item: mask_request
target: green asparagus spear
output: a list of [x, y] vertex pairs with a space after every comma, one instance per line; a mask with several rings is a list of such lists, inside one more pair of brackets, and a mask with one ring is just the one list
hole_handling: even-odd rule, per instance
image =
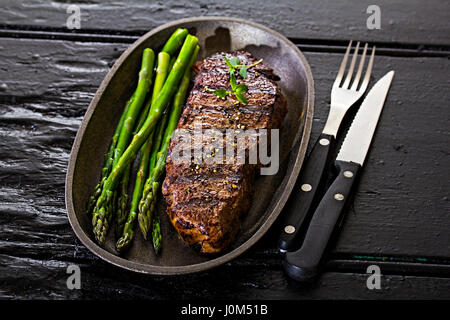
[[[144, 211], [139, 210], [138, 219], [139, 225], [143, 236], [146, 240], [151, 226], [153, 215], [156, 205], [157, 199], [157, 195], [159, 188], [159, 177], [163, 170], [155, 168], [153, 168], [153, 173], [143, 188], [146, 188], [146, 198], [142, 197], [139, 205], [144, 208]], [[163, 162], [163, 167], [165, 164]]]
[[[111, 212], [116, 213], [117, 217], [115, 227], [116, 237], [120, 237], [126, 220], [127, 214], [126, 208], [129, 196], [128, 195], [128, 188], [131, 168], [130, 164], [125, 171], [121, 180], [119, 190], [114, 190], [114, 200], [111, 206]], [[154, 52], [150, 49], [145, 49], [143, 55], [143, 59], [141, 71], [139, 75], [139, 80], [147, 73], [146, 77], [150, 80], [148, 86], [151, 86], [151, 79], [153, 71], [154, 57]], [[129, 140], [130, 134], [130, 128], [135, 117], [134, 114], [127, 113], [125, 116], [128, 126], [127, 128], [121, 128], [120, 133], [123, 141]], [[136, 132], [141, 127], [146, 117], [147, 116], [149, 107], [145, 106], [140, 115], [136, 127]], [[119, 156], [120, 156], [122, 152], [116, 148], [113, 161]], [[143, 99], [141, 104], [137, 106], [135, 112], [138, 113], [138, 109], [142, 109], [142, 104], [144, 100]], [[138, 89], [143, 89], [138, 87], [132, 97], [139, 93]], [[149, 72], [143, 68], [150, 68], [150, 72]]]
[[[151, 174], [156, 165], [156, 163], [158, 156], [160, 146], [163, 139], [164, 133], [168, 118], [168, 111], [167, 109], [162, 118], [158, 124], [158, 126], [155, 132], [155, 136], [153, 144], [153, 148], [151, 151], [151, 155], [150, 157], [148, 166], [149, 166], [148, 172]], [[144, 239], [147, 239], [147, 233], [143, 233], [144, 237]], [[159, 189], [159, 185], [157, 185], [154, 190], [158, 190]], [[154, 206], [156, 202], [155, 200], [152, 204]], [[151, 212], [154, 212], [153, 208], [152, 206]], [[141, 190], [141, 194], [142, 192], [144, 190]], [[151, 220], [149, 224], [150, 226], [151, 222]], [[156, 195], [155, 198], [156, 200]]]
[[136, 182], [134, 188], [132, 197], [131, 208], [127, 219], [123, 229], [122, 235], [119, 239], [116, 244], [116, 250], [121, 252], [129, 247], [133, 238], [134, 234], [134, 230], [135, 219], [137, 215], [138, 204], [141, 198], [143, 186], [147, 175], [148, 165], [149, 160], [150, 156], [150, 152], [152, 147], [152, 141], [151, 136], [144, 144], [141, 150], [141, 154], [139, 162], [139, 169], [137, 173]]
[[[129, 179], [131, 172], [131, 164], [125, 170], [123, 174], [122, 179], [120, 183], [119, 194], [117, 195], [118, 191], [115, 191], [115, 196], [116, 200], [114, 200], [117, 204], [113, 212], [116, 212], [117, 217], [115, 227], [116, 225], [115, 232], [116, 238], [121, 238], [122, 234], [125, 223], [127, 219], [128, 213], [126, 209], [129, 197], [128, 192]], [[151, 99], [149, 99], [145, 106], [140, 115], [136, 126], [133, 134], [137, 133], [142, 126], [148, 114], [150, 107]]]
[[155, 166], [150, 173], [149, 177], [146, 182], [141, 200], [139, 204], [139, 211], [138, 220], [144, 238], [146, 238], [151, 225], [152, 217], [159, 187], [159, 182], [165, 168], [165, 161], [172, 135], [178, 123], [189, 85], [191, 76], [191, 68], [196, 59], [199, 49], [197, 45], [188, 66], [190, 66], [185, 71], [177, 92], [174, 97], [173, 103], [168, 122], [167, 127], [165, 130], [161, 146], [157, 155], [157, 161]]
[[158, 55], [158, 62], [156, 71], [156, 75], [154, 85], [153, 91], [151, 99], [151, 104], [153, 105], [155, 103], [156, 99], [162, 88], [169, 72], [169, 63], [171, 59], [169, 54], [165, 52], [160, 52]]
[[[132, 197], [130, 212], [125, 217], [124, 226], [121, 230], [120, 237], [116, 244], [116, 250], [121, 252], [128, 248], [133, 238], [135, 221], [138, 213], [138, 205], [142, 195], [143, 188], [147, 175], [151, 151], [153, 147], [153, 132], [141, 148], [140, 155], [139, 169], [136, 177], [136, 181]], [[156, 75], [153, 89], [152, 98], [149, 104], [154, 103], [165, 82], [168, 72], [168, 67], [170, 56], [164, 52], [160, 52], [158, 55], [158, 66], [156, 70]]]
[[102, 169], [100, 182], [95, 186], [94, 191], [89, 200], [88, 204], [87, 213], [91, 214], [97, 200], [101, 193], [103, 185], [106, 180], [111, 169], [114, 157], [114, 152], [119, 136], [122, 127], [128, 110], [129, 106], [134, 98], [134, 93], [131, 98], [128, 100], [126, 105], [123, 111], [115, 130], [108, 150], [105, 156], [105, 160], [104, 165]]
[[148, 100], [144, 108], [139, 117], [138, 124], [134, 133], [137, 133], [142, 126], [146, 119], [150, 110], [151, 106], [154, 102], [163, 85], [168, 73], [168, 65], [170, 57], [167, 53], [159, 52], [157, 62], [156, 74], [152, 96]]
[[169, 110], [168, 111], [167, 109], [162, 118], [158, 124], [155, 134], [154, 142], [149, 164], [150, 171], [148, 172], [151, 172], [154, 167], [155, 167], [157, 159], [157, 155], [159, 151], [167, 123]]
[[[88, 213], [91, 213], [95, 206], [97, 200], [101, 193], [103, 185], [106, 180], [111, 169], [116, 160], [121, 154], [119, 142], [120, 140], [122, 145], [128, 140], [130, 135], [127, 130], [131, 124], [129, 118], [131, 116], [128, 112], [132, 103], [135, 108], [140, 107], [139, 101], [133, 104], [137, 95], [145, 88], [144, 82], [142, 82], [141, 87], [138, 86], [132, 96], [128, 101], [115, 130], [110, 147], [106, 155], [105, 162], [102, 172], [102, 177], [100, 183], [95, 188], [94, 192], [90, 198], [88, 206]], [[140, 74], [139, 75], [139, 80], [147, 74], [150, 67], [150, 73], [149, 78], [151, 82], [151, 76], [154, 60], [154, 52], [150, 49], [145, 49], [143, 55], [143, 60]], [[126, 121], [127, 123], [127, 128], [123, 128]]]
[[[117, 217], [115, 227], [115, 234], [117, 239], [121, 237], [125, 223], [127, 219], [128, 213], [126, 209], [129, 197], [128, 192], [129, 179], [131, 172], [131, 164], [124, 170], [120, 184], [119, 193], [115, 201], [117, 204], [116, 209], [112, 212], [116, 212]], [[149, 98], [140, 115], [137, 124], [134, 129], [133, 134], [137, 133], [142, 126], [148, 114], [150, 107], [151, 102], [151, 98]], [[117, 194], [117, 191], [114, 192]]]
[[[137, 88], [133, 94], [131, 101], [125, 113], [125, 117], [121, 126], [115, 150], [112, 164], [112, 168], [116, 165], [122, 154], [131, 136], [135, 121], [138, 113], [141, 108], [146, 95], [150, 87], [154, 62], [154, 52], [150, 49], [146, 48], [143, 52], [142, 57], [142, 61]], [[97, 206], [98, 201], [101, 197], [104, 190], [104, 187], [108, 179], [107, 178], [103, 184], [102, 191], [93, 210], [92, 221], [94, 228], [94, 234], [96, 233], [95, 228], [97, 224], [100, 207]], [[108, 209], [109, 213], [106, 220], [101, 217], [102, 223], [109, 225], [111, 221], [113, 211], [111, 210], [114, 205], [108, 203], [101, 211], [103, 212]], [[109, 195], [110, 203], [114, 192], [114, 187], [108, 191], [110, 191]], [[100, 240], [104, 242], [104, 239]]]
[[[166, 124], [167, 120], [167, 116], [168, 110], [166, 109], [161, 119], [158, 124], [154, 137], [155, 141], [154, 141], [150, 159], [150, 170], [154, 165], [156, 161], [156, 155], [159, 149], [160, 144], [161, 140]], [[176, 58], [174, 56], [171, 60], [169, 55], [165, 52], [160, 52], [158, 56], [159, 60], [158, 60], [163, 66], [162, 71], [167, 74], [171, 69]], [[165, 78], [157, 84], [157, 82], [155, 79], [155, 90], [152, 96], [152, 104], [156, 99], [159, 91], [162, 86], [164, 82]], [[169, 64], [173, 61], [172, 65]]]
[[102, 192], [97, 201], [92, 220], [95, 238], [100, 245], [104, 244], [111, 219], [112, 213], [107, 211], [107, 205], [112, 199], [113, 191], [117, 184], [121, 175], [128, 165], [132, 160], [155, 127], [164, 110], [174, 94], [198, 43], [198, 39], [194, 36], [188, 35], [185, 40], [177, 59], [162, 89], [150, 111], [147, 118], [142, 127], [134, 136], [130, 144], [116, 163], [104, 184]]
[[149, 98], [145, 104], [145, 105], [140, 115], [134, 130], [133, 135], [137, 133], [142, 126], [146, 119], [148, 115], [151, 105], [151, 97], [149, 97]]
[[158, 55], [157, 60], [156, 75], [154, 83], [153, 92], [151, 98], [147, 102], [139, 118], [135, 133], [141, 128], [148, 115], [150, 109], [152, 104], [153, 104], [157, 97], [157, 93], [159, 93], [163, 85], [170, 70], [168, 66], [170, 60], [170, 56], [165, 52], [160, 52]]
[[170, 56], [174, 56], [175, 53], [178, 49], [183, 43], [188, 34], [188, 30], [184, 29], [178, 28], [171, 36], [167, 41], [161, 51], [164, 52], [168, 53]]
[[155, 213], [153, 217], [152, 228], [152, 239], [154, 250], [157, 256], [160, 253], [162, 245], [162, 236], [160, 222], [160, 218], [159, 214], [155, 211]]
[[115, 233], [117, 239], [121, 236], [127, 217], [127, 205], [129, 196], [128, 194], [128, 190], [131, 171], [131, 164], [125, 170], [122, 176], [122, 179], [119, 185], [119, 189], [115, 191], [116, 201], [117, 204], [115, 210], [112, 212], [116, 212], [116, 216]]
[[149, 91], [152, 80], [153, 67], [155, 58], [154, 53], [152, 49], [146, 48], [143, 52], [141, 69], [139, 73], [139, 79], [135, 94], [135, 98], [130, 105], [123, 125], [120, 134], [115, 151], [114, 156], [113, 167], [116, 165], [122, 154], [129, 142], [136, 120], [144, 102], [146, 95]]
[[169, 63], [169, 72], [170, 72], [176, 60], [176, 59], [175, 55], [174, 57], [172, 57]]

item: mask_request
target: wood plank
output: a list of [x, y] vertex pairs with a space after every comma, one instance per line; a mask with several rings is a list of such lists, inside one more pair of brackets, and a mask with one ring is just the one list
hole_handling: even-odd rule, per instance
[[[337, 1], [330, 0], [310, 1], [304, 0], [260, 1], [256, 0], [242, 1], [208, 1], [210, 0], [182, 1], [169, 0], [162, 2], [142, 3], [136, 0], [124, 2], [104, 1], [100, 4], [96, 1], [89, 0], [79, 4], [81, 11], [81, 32], [92, 30], [116, 33], [142, 33], [164, 23], [177, 19], [195, 16], [221, 16], [238, 17], [265, 24], [291, 38], [308, 39], [327, 39], [332, 40], [363, 39], [369, 41], [419, 44], [450, 45], [450, 27], [448, 23], [450, 19], [450, 3], [446, 1], [434, 0], [425, 1], [413, 0], [406, 2], [399, 0], [381, 0], [376, 3], [381, 8], [381, 30], [368, 30], [366, 22], [369, 16], [366, 12], [367, 8], [374, 1], [366, 0], [356, 2], [351, 0]], [[30, 3], [11, 0], [5, 0], [0, 11], [0, 20], [4, 26], [50, 27], [65, 30], [68, 15], [66, 11], [69, 4], [64, 1], [37, 0]]]
[[[309, 285], [301, 285], [287, 278], [279, 267], [260, 267], [249, 265], [236, 267], [231, 264], [222, 266], [210, 271], [190, 275], [167, 277], [142, 275], [119, 269], [98, 260], [77, 261], [68, 261], [49, 258], [44, 260], [0, 255], [0, 280], [2, 284], [0, 291], [0, 299], [106, 299], [153, 299], [172, 300], [187, 299], [191, 300], [218, 299], [222, 300], [257, 299], [291, 300], [312, 299], [437, 299], [450, 299], [450, 278], [381, 275], [381, 290], [369, 290], [366, 285], [368, 274], [326, 272], [316, 283]], [[68, 275], [66, 271], [68, 266], [75, 263], [81, 268], [81, 290], [68, 290], [66, 284]], [[200, 284], [202, 289], [198, 290]]]
[[62, 255], [68, 260], [79, 250], [73, 248], [75, 237], [68, 222], [64, 202], [64, 186], [66, 167], [73, 141], [85, 111], [97, 88], [113, 62], [125, 49], [124, 45], [106, 44], [92, 44], [56, 41], [9, 40], [1, 39], [0, 44], [3, 62], [0, 67], [0, 166], [0, 229], [1, 254], [35, 257], [42, 261], [56, 259]]
[[[84, 248], [75, 237], [66, 218], [64, 203], [64, 177], [72, 142], [81, 119], [95, 91], [114, 60], [127, 48], [125, 44], [38, 40], [0, 39], [0, 193], [0, 262], [2, 287], [0, 297], [80, 297], [87, 298], [105, 294], [118, 298], [135, 297], [165, 297], [172, 292], [180, 298], [203, 297], [195, 283], [211, 283], [207, 293], [213, 298], [326, 298], [360, 297], [373, 298], [447, 298], [448, 278], [389, 276], [388, 289], [381, 294], [370, 292], [364, 286], [366, 275], [327, 273], [316, 287], [302, 290], [286, 279], [279, 264], [281, 256], [274, 251], [279, 228], [274, 228], [247, 254], [216, 270], [197, 275], [171, 278], [136, 275], [125, 271], [117, 278], [118, 269], [101, 261]], [[449, 206], [445, 186], [448, 181], [449, 148], [448, 143], [448, 111], [443, 101], [448, 101], [450, 61], [445, 58], [410, 58], [381, 55], [375, 59], [374, 80], [392, 68], [397, 71], [354, 202], [332, 255], [384, 255], [450, 258], [449, 236], [447, 231]], [[316, 83], [316, 109], [313, 139], [317, 137], [328, 111], [329, 91], [342, 54], [310, 51], [306, 55], [312, 67]], [[68, 292], [65, 288], [65, 269], [70, 262], [80, 265], [87, 283], [83, 292]], [[340, 267], [331, 265], [331, 272]]]

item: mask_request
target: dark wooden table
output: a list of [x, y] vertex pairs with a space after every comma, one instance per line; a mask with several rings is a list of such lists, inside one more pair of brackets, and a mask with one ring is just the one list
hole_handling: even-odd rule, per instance
[[[327, 1], [243, 1], [129, 1], [125, 3], [87, 0], [79, 3], [81, 10], [81, 30], [72, 31], [66, 28], [68, 1], [30, 1], [2, 0], [0, 11], [0, 298], [87, 299], [101, 298], [202, 299], [336, 299], [450, 299], [450, 204], [449, 200], [450, 130], [450, 2], [437, 0]], [[316, 103], [312, 139], [316, 139], [324, 124], [329, 106], [331, 85], [349, 39], [367, 41], [378, 46], [372, 82], [393, 68], [396, 73], [354, 200], [347, 212], [343, 227], [326, 264], [326, 271], [314, 285], [302, 286], [289, 280], [280, 267], [281, 255], [274, 249], [280, 227], [277, 223], [257, 245], [236, 260], [213, 270], [192, 275], [166, 277], [135, 274], [107, 264], [92, 254], [77, 240], [68, 222], [64, 201], [64, 183], [66, 168], [73, 140], [88, 105], [101, 81], [120, 54], [141, 35], [152, 28], [178, 18], [205, 15], [220, 15], [246, 18], [266, 25], [289, 37], [305, 54], [311, 65], [316, 85]], [[366, 8], [375, 1], [381, 9], [381, 30], [368, 30]], [[74, 263], [81, 268], [82, 290], [68, 290], [66, 268]], [[382, 273], [380, 290], [368, 290], [366, 267], [373, 264], [379, 265]], [[349, 116], [343, 126], [349, 127]]]

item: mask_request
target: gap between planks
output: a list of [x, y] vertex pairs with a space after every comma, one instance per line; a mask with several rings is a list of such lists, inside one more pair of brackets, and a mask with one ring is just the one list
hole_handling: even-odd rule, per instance
[[[68, 41], [91, 42], [122, 43], [132, 43], [148, 31], [137, 31], [129, 32], [125, 31], [88, 29], [82, 30], [70, 30], [63, 28], [41, 27], [17, 25], [5, 25], [0, 24], [0, 37], [6, 38], [27, 39], [64, 40]], [[450, 45], [444, 45], [411, 44], [391, 42], [370, 42], [370, 44], [376, 46], [378, 55], [388, 56], [409, 57], [450, 57]], [[350, 39], [343, 40], [288, 38], [302, 50], [306, 52], [315, 52], [344, 53]]]

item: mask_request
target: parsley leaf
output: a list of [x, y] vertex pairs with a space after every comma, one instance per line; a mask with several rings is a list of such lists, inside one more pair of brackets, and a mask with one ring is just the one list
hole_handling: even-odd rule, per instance
[[235, 91], [237, 86], [236, 81], [236, 77], [234, 73], [235, 72], [230, 72], [230, 84], [233, 91]]
[[224, 59], [226, 63], [230, 69], [234, 69], [234, 67], [230, 61], [225, 55], [224, 58]]
[[236, 57], [234, 57], [229, 60], [230, 62], [233, 66], [235, 68], [240, 65], [240, 59]]
[[236, 86], [235, 92], [240, 94], [244, 93], [248, 91], [248, 87], [244, 84], [240, 84]]
[[248, 74], [247, 76], [247, 68], [244, 64], [240, 69], [239, 73], [241, 77], [246, 78], [247, 78]]
[[246, 98], [241, 94], [243, 93], [235, 92], [235, 95], [236, 97], [241, 103], [248, 104], [248, 102]]
[[228, 94], [234, 94], [239, 102], [246, 104], [248, 104], [248, 102], [244, 95], [248, 91], [248, 87], [244, 84], [237, 84], [237, 80], [236, 78], [235, 71], [238, 70], [239, 75], [243, 78], [247, 78], [248, 76], [247, 70], [253, 67], [262, 62], [262, 59], [253, 64], [249, 65], [242, 65], [240, 59], [236, 57], [229, 59], [225, 56], [223, 57], [229, 69], [230, 81], [231, 91], [227, 91], [226, 89], [210, 90], [208, 91], [213, 91], [219, 98], [225, 99]]
[[224, 89], [217, 89], [219, 90], [214, 90], [214, 92], [218, 97], [223, 99], [227, 96], [228, 92]]

